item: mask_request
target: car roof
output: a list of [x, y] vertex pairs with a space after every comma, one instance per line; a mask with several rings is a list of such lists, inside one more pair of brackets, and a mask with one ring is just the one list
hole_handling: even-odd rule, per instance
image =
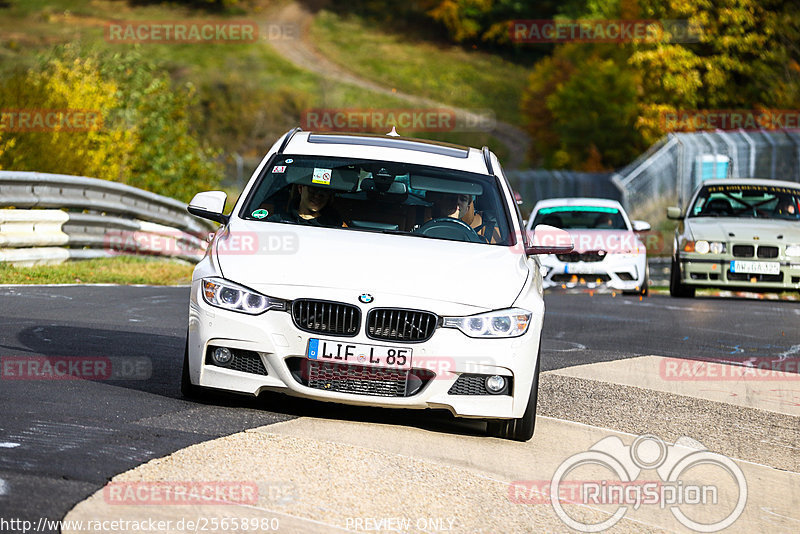
[[418, 164], [482, 174], [490, 174], [483, 150], [459, 145], [413, 138], [364, 133], [310, 132], [297, 132], [290, 139], [282, 151], [287, 154], [360, 158]]
[[618, 201], [610, 199], [583, 197], [579, 197], [575, 198], [556, 198], [540, 200], [534, 207], [534, 211], [538, 211], [539, 209], [558, 206], [591, 206], [616, 208], [622, 211], [624, 211], [622, 206]]
[[747, 185], [763, 185], [785, 187], [800, 188], [800, 183], [796, 182], [757, 178], [728, 178], [724, 179], [714, 179], [703, 181], [700, 187], [708, 185], [740, 184]]

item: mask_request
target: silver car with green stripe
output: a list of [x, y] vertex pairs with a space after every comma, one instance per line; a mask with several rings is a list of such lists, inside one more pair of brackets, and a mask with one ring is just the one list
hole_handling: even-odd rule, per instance
[[698, 287], [718, 287], [756, 291], [783, 291], [800, 289], [800, 183], [760, 179], [722, 179], [706, 181], [694, 192], [685, 214], [677, 207], [667, 208], [667, 217], [680, 221], [675, 233], [670, 282], [670, 294], [675, 297], [693, 297]]

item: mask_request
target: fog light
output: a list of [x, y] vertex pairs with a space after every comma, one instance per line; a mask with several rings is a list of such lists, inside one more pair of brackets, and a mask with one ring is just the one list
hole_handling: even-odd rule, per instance
[[222, 365], [229, 363], [233, 356], [231, 351], [227, 348], [221, 347], [215, 349], [212, 354], [212, 357], [215, 363]]
[[506, 385], [506, 381], [504, 377], [496, 375], [486, 378], [485, 385], [488, 392], [493, 394], [497, 394], [504, 390]]

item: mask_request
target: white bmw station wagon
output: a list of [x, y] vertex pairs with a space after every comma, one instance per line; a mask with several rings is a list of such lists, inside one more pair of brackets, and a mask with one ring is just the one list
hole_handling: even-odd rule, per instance
[[212, 388], [253, 395], [266, 390], [323, 401], [381, 407], [446, 409], [458, 417], [486, 419], [489, 436], [526, 441], [534, 431], [539, 369], [540, 340], [544, 310], [538, 254], [569, 252], [573, 246], [567, 232], [538, 226], [535, 235], [526, 233], [512, 192], [495, 155], [491, 151], [395, 136], [304, 132], [296, 128], [281, 137], [264, 158], [229, 214], [224, 214], [226, 195], [218, 191], [198, 193], [187, 208], [192, 214], [221, 223], [203, 259], [194, 269], [189, 309], [189, 324], [181, 392], [195, 398]]

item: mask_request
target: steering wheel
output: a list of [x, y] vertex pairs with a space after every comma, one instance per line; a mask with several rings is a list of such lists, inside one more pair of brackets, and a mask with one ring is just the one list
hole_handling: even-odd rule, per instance
[[487, 242], [477, 234], [473, 228], [461, 220], [447, 217], [433, 219], [428, 221], [414, 231], [414, 233], [418, 233], [426, 236], [461, 241], [480, 243]]

